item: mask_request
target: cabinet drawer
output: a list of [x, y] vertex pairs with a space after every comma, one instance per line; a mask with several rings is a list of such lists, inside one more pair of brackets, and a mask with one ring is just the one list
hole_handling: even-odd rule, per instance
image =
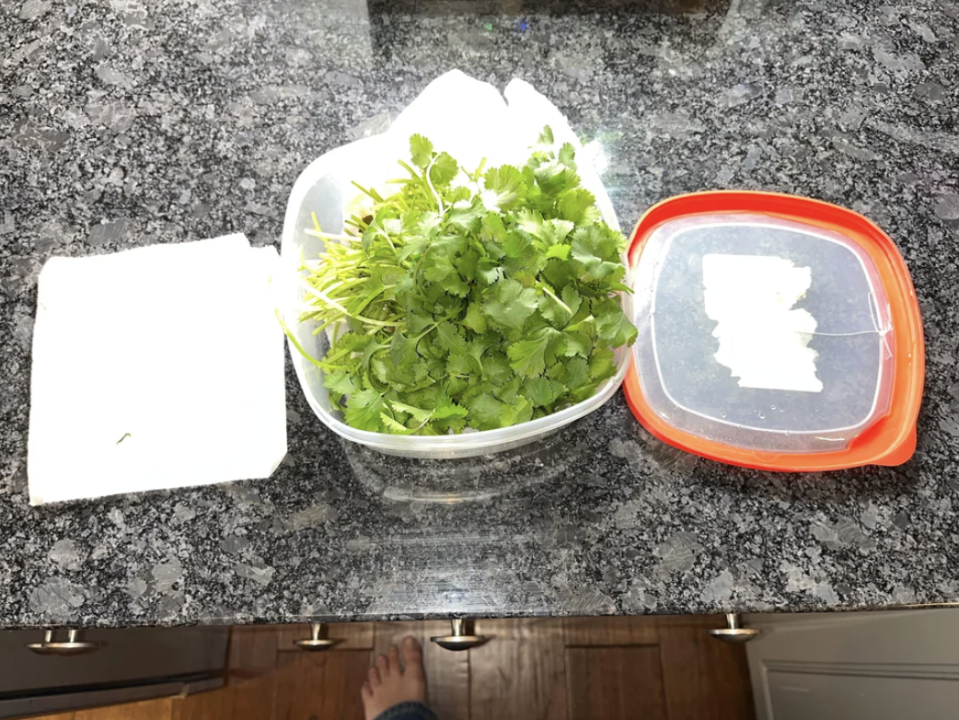
[[228, 627], [91, 629], [84, 632], [84, 640], [98, 642], [102, 646], [92, 652], [75, 656], [39, 655], [26, 648], [24, 644], [41, 641], [43, 630], [0, 631], [0, 694], [7, 695], [31, 694], [81, 686], [126, 684], [167, 677], [220, 671], [224, 668], [229, 635]]

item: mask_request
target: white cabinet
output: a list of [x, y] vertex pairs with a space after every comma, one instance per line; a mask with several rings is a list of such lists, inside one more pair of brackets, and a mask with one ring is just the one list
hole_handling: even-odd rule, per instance
[[745, 615], [745, 625], [763, 630], [763, 634], [746, 646], [758, 720], [898, 720], [911, 717], [931, 720], [959, 718], [959, 608], [883, 612], [825, 613], [790, 615]]

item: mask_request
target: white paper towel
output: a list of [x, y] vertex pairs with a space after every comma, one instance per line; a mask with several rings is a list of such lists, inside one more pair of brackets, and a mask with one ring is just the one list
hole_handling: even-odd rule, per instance
[[146, 247], [104, 256], [49, 259], [40, 274], [37, 318], [34, 332], [28, 460], [29, 500], [34, 504], [174, 487], [268, 477], [286, 454], [286, 433], [283, 334], [275, 316], [270, 281], [278, 261], [274, 248], [251, 248], [244, 235], [233, 235], [206, 241]]
[[609, 225], [619, 230], [615, 212], [599, 175], [584, 159], [581, 145], [564, 114], [547, 98], [522, 79], [511, 79], [502, 94], [491, 84], [475, 79], [458, 70], [452, 70], [436, 78], [401, 112], [384, 136], [385, 146], [370, 147], [371, 152], [353, 167], [364, 167], [364, 176], [360, 179], [385, 194], [392, 194], [398, 188], [377, 180], [403, 176], [396, 160], [409, 158], [409, 139], [412, 134], [420, 134], [430, 139], [436, 151], [446, 151], [471, 172], [484, 158], [486, 169], [509, 163], [520, 168], [529, 160], [531, 149], [547, 124], [552, 129], [556, 146], [569, 142], [577, 151], [577, 170], [584, 187], [594, 194], [598, 207]]

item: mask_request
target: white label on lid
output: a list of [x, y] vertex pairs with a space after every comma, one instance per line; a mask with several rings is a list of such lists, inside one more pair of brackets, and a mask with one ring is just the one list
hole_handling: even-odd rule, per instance
[[707, 316], [718, 323], [712, 335], [719, 340], [719, 350], [714, 356], [719, 363], [729, 368], [741, 387], [748, 388], [811, 392], [822, 392], [823, 385], [816, 375], [817, 352], [807, 346], [818, 323], [806, 309], [792, 309], [811, 286], [811, 268], [797, 267], [786, 257], [708, 254], [703, 257], [704, 301]]

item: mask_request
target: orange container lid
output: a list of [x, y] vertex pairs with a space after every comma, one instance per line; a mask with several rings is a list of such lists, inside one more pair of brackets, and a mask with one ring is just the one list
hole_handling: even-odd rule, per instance
[[656, 437], [679, 448], [717, 461], [759, 469], [793, 472], [833, 470], [869, 464], [898, 465], [909, 459], [916, 447], [916, 424], [924, 380], [924, 347], [919, 307], [907, 267], [891, 239], [866, 217], [844, 208], [805, 198], [772, 193], [719, 191], [673, 197], [650, 208], [636, 225], [629, 250], [638, 336], [625, 382], [626, 399], [640, 423]]

